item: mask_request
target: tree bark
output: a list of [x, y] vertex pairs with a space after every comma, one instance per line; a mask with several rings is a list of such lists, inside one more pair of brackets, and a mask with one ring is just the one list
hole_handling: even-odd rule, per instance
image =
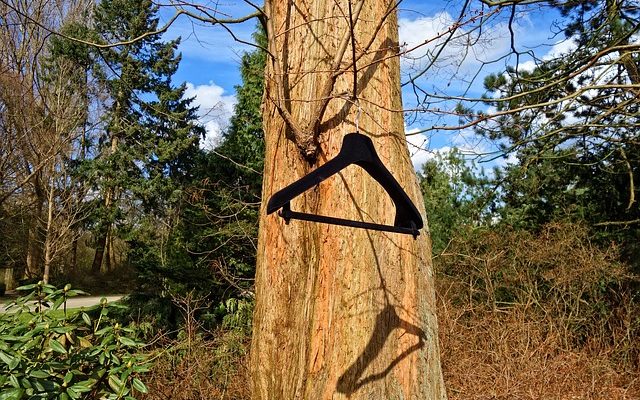
[[103, 228], [107, 231], [105, 233], [102, 228], [99, 232], [99, 235], [96, 241], [96, 249], [95, 251], [91, 269], [94, 274], [97, 274], [101, 272], [101, 269], [105, 252], [107, 237], [109, 228]]
[[49, 191], [47, 199], [48, 206], [47, 209], [47, 219], [44, 246], [44, 261], [43, 282], [48, 285], [50, 276], [54, 250], [53, 248], [54, 244], [54, 235], [52, 231], [53, 227], [54, 191], [54, 187], [49, 187]]
[[4, 279], [5, 287], [6, 291], [12, 290], [16, 287], [14, 277], [14, 271], [13, 267], [9, 267], [5, 269]]
[[42, 272], [41, 266], [42, 250], [42, 242], [40, 226], [44, 197], [39, 178], [36, 176], [34, 180], [34, 193], [35, 209], [32, 215], [28, 230], [26, 264], [26, 268], [24, 272], [24, 278], [31, 279], [41, 276]]
[[[292, 220], [288, 225], [277, 215], [266, 215], [266, 203], [272, 194], [334, 157], [340, 149], [343, 136], [356, 130], [357, 107], [337, 94], [352, 92], [353, 74], [349, 68], [353, 58], [348, 51], [339, 64], [343, 71], [332, 86], [332, 98], [321, 113], [316, 109], [344, 37], [349, 31], [348, 2], [333, 0], [266, 1], [265, 9], [270, 19], [269, 50], [279, 61], [279, 66], [270, 57], [267, 67], [263, 114], [266, 150], [256, 281], [256, 310], [254, 315], [252, 349], [252, 386], [254, 399], [446, 399], [440, 365], [431, 256], [431, 245], [427, 227], [415, 241], [412, 236]], [[358, 71], [357, 93], [362, 108], [358, 131], [372, 138], [379, 156], [424, 215], [424, 206], [405, 140], [400, 87], [397, 21], [395, 12], [388, 13], [391, 1], [366, 1], [355, 26]], [[395, 206], [382, 187], [357, 166], [351, 166], [291, 202], [293, 210], [393, 225]], [[312, 164], [290, 138], [295, 138], [276, 104], [287, 107], [290, 117], [301, 126], [318, 126], [315, 138], [319, 146], [317, 159]], [[305, 119], [320, 114], [319, 124]], [[287, 71], [281, 77], [276, 71]]]
[[73, 239], [72, 244], [71, 253], [71, 257], [69, 269], [69, 274], [73, 276], [74, 275], [76, 274], [77, 270], [77, 262], [78, 248], [80, 237], [81, 236], [76, 234]]

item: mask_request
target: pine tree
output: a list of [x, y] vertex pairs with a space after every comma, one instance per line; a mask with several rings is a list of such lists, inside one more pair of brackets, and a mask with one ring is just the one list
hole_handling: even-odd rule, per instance
[[[237, 102], [229, 125], [219, 146], [212, 151], [202, 153], [194, 173], [193, 200], [185, 213], [185, 237], [189, 238], [185, 244], [190, 253], [199, 255], [191, 267], [194, 274], [176, 276], [172, 278], [190, 287], [202, 287], [211, 293], [214, 301], [223, 301], [227, 298], [248, 295], [251, 289], [251, 280], [255, 273], [258, 214], [261, 196], [262, 174], [264, 159], [264, 139], [260, 109], [264, 84], [265, 52], [259, 49], [243, 54], [240, 68], [242, 83], [236, 87]], [[259, 29], [253, 37], [258, 45], [265, 46], [266, 38], [263, 31]], [[211, 270], [218, 272], [211, 276]]]
[[493, 105], [505, 115], [497, 119], [497, 124], [488, 124], [481, 129], [484, 134], [502, 141], [506, 149], [516, 149], [520, 166], [507, 169], [505, 198], [508, 221], [531, 227], [559, 218], [581, 219], [607, 230], [625, 228], [640, 224], [640, 210], [636, 199], [638, 194], [636, 173], [640, 164], [640, 148], [637, 143], [638, 113], [640, 109], [637, 86], [640, 82], [640, 59], [633, 38], [640, 28], [640, 15], [636, 2], [607, 0], [591, 1], [554, 2], [562, 14], [566, 39], [575, 42], [575, 50], [552, 59], [538, 60], [537, 67], [530, 71], [508, 68], [505, 74], [489, 76], [485, 81], [486, 88], [494, 95], [499, 95]]
[[[150, 35], [135, 41], [130, 40], [156, 30], [158, 25], [157, 8], [150, 0], [106, 0], [99, 3], [95, 11], [95, 32], [103, 43], [128, 42], [118, 46], [95, 50], [100, 63], [93, 73], [98, 76], [109, 96], [108, 107], [103, 119], [104, 130], [98, 141], [97, 155], [90, 163], [90, 171], [100, 195], [96, 200], [96, 252], [92, 268], [94, 272], [100, 271], [108, 241], [116, 226], [128, 227], [128, 239], [134, 242], [138, 241], [137, 233], [146, 223], [157, 224], [152, 218], [168, 218], [181, 198], [181, 193], [198, 150], [198, 141], [204, 130], [196, 124], [196, 108], [192, 106], [192, 99], [184, 99], [185, 85], [174, 87], [172, 77], [177, 69], [181, 57], [175, 53], [180, 40], [162, 42], [159, 35]], [[158, 233], [158, 226], [147, 230]]]

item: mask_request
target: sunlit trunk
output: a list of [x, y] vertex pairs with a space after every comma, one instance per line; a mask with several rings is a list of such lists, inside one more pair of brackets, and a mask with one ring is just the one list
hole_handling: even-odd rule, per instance
[[50, 276], [54, 249], [54, 239], [52, 230], [53, 224], [54, 200], [54, 188], [49, 186], [47, 214], [47, 220], [44, 245], [44, 261], [43, 282], [48, 285]]
[[[430, 240], [427, 227], [416, 240], [411, 236], [292, 220], [288, 225], [276, 214], [266, 216], [265, 205], [271, 195], [334, 157], [340, 149], [344, 135], [355, 130], [358, 110], [349, 99], [354, 75], [348, 70], [339, 76], [332, 91], [332, 97], [318, 127], [319, 154], [316, 162], [310, 163], [286, 134], [285, 122], [273, 103], [279, 100], [278, 80], [282, 81], [292, 117], [303, 126], [314, 123], [308, 120], [321, 96], [322, 85], [348, 26], [348, 2], [329, 0], [267, 1], [265, 7], [272, 22], [269, 51], [282, 59], [281, 68], [288, 73], [279, 80], [272, 59], [268, 62], [265, 99], [263, 109], [266, 150], [256, 283], [257, 304], [254, 317], [252, 349], [253, 399], [445, 399], [438, 347]], [[358, 95], [362, 109], [358, 130], [371, 138], [380, 157], [426, 218], [417, 181], [405, 140], [399, 74], [397, 16], [391, 11], [378, 33], [374, 32], [389, 8], [389, 1], [365, 1], [356, 25], [355, 34], [359, 53], [373, 37], [372, 47], [358, 62]], [[293, 210], [393, 225], [396, 210], [385, 190], [359, 167], [351, 166], [291, 202]], [[348, 52], [339, 68], [348, 68], [352, 58]]]

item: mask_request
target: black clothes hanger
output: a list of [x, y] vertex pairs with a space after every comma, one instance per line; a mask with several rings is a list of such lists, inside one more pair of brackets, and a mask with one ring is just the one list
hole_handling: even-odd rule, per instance
[[[280, 216], [285, 219], [286, 223], [293, 219], [332, 224], [344, 226], [400, 233], [413, 235], [414, 239], [419, 235], [419, 231], [423, 226], [423, 222], [419, 212], [409, 197], [384, 165], [377, 154], [370, 138], [357, 132], [347, 134], [344, 138], [341, 149], [338, 155], [307, 175], [272, 195], [267, 205], [267, 214], [271, 214], [281, 208]], [[351, 164], [355, 164], [361, 167], [378, 182], [379, 182], [390, 196], [396, 208], [396, 213], [394, 225], [385, 225], [293, 211], [290, 207], [290, 201], [297, 196], [335, 174]]]

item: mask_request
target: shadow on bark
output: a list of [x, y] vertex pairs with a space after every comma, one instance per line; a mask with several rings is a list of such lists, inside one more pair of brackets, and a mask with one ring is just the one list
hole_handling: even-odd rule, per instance
[[[405, 358], [425, 345], [426, 335], [422, 329], [404, 320], [399, 317], [394, 306], [387, 304], [383, 310], [377, 315], [374, 329], [367, 345], [355, 362], [346, 370], [338, 380], [336, 389], [340, 393], [350, 395], [354, 393], [362, 387], [370, 383], [383, 378], [398, 364]], [[391, 361], [385, 369], [379, 372], [363, 377], [362, 376], [366, 369], [375, 359], [382, 350], [385, 343], [395, 328], [404, 329], [406, 333], [417, 336], [419, 340], [416, 344], [412, 345]]]

